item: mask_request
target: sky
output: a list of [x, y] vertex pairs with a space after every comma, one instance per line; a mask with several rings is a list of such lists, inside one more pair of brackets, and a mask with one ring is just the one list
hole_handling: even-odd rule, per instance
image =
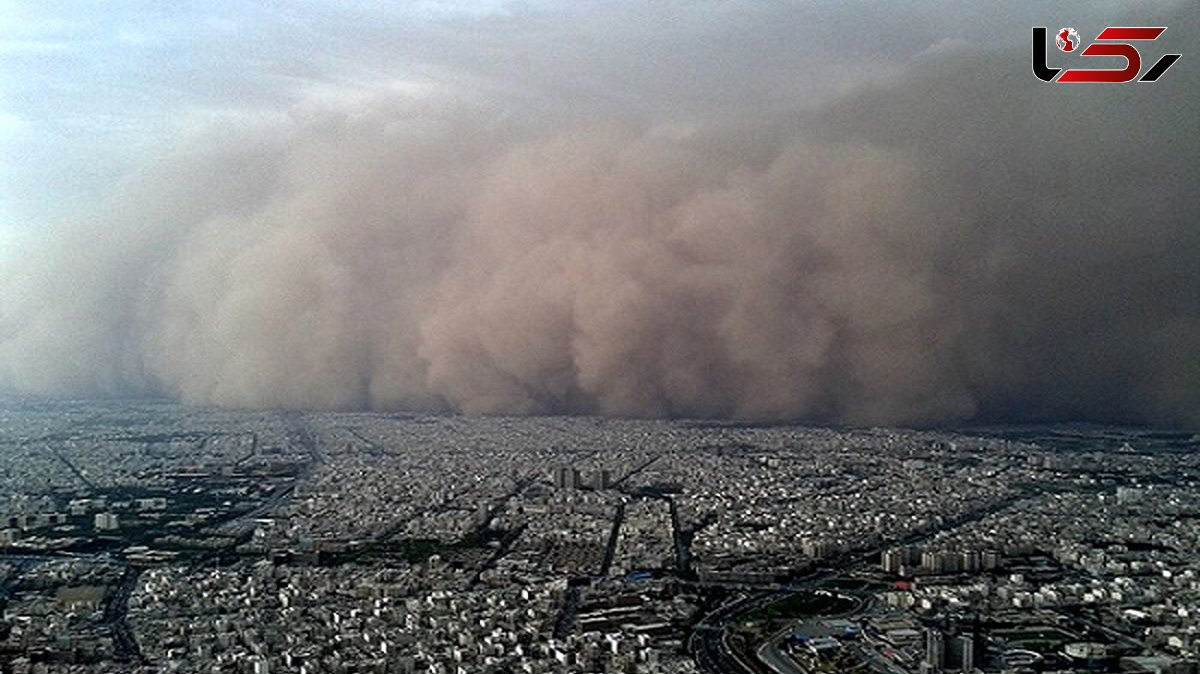
[[451, 95], [484, 99], [497, 107], [496, 114], [641, 114], [673, 124], [718, 115], [782, 114], [811, 108], [833, 95], [907, 71], [927, 53], [967, 46], [988, 50], [1024, 45], [1030, 24], [1077, 19], [1081, 30], [1107, 16], [1154, 16], [1189, 3], [1148, 3], [1129, 10], [1129, 3], [1078, 3], [1049, 17], [1032, 3], [865, 2], [503, 2], [243, 2], [227, 0], [170, 3], [120, 0], [110, 3], [7, 0], [0, 4], [0, 139], [7, 160], [0, 175], [6, 227], [17, 227], [50, 214], [64, 215], [103, 196], [118, 181], [160, 149], [164, 138], [229, 118], [271, 117], [306, 102], [350, 101], [387, 87], [436, 89]]
[[[1197, 125], [1194, 1], [1125, 3], [791, 2], [213, 2], [0, 2], [0, 387], [56, 395], [159, 395], [223, 406], [449, 410], [473, 413], [583, 413], [921, 424], [1061, 418], [1194, 425], [1200, 420], [1200, 274], [1197, 270]], [[1167, 25], [1167, 33], [1142, 54], [1184, 54], [1158, 83], [1091, 86], [1044, 84], [1030, 73], [1030, 27], [1075, 27], [1086, 40], [1108, 25]], [[1050, 49], [1052, 64], [1079, 58]]]

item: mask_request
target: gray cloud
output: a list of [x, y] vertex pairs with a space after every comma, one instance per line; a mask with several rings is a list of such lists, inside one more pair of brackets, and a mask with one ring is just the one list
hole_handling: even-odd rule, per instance
[[[490, 65], [429, 58], [457, 78], [331, 85], [325, 94], [261, 111], [219, 116], [177, 139], [100, 208], [0, 273], [0, 382], [19, 391], [56, 394], [151, 393], [228, 406], [459, 410], [475, 413], [586, 413], [901, 423], [1058, 418], [1200, 424], [1200, 320], [1196, 72], [1184, 59], [1159, 84], [1100, 87], [1045, 85], [1030, 76], [1026, 44], [988, 48], [973, 42], [945, 47], [945, 34], [875, 43], [828, 64], [834, 74], [802, 71], [821, 48], [773, 44], [763, 16], [725, 15], [719, 3], [664, 7], [679, 29], [662, 35], [604, 17], [542, 25], [538, 14], [462, 19], [452, 36], [418, 35], [430, 45], [481, 42], [462, 59], [491, 55]], [[514, 31], [531, 31], [564, 61], [525, 60]], [[1195, 34], [1196, 20], [1177, 11], [1168, 33]], [[613, 54], [618, 44], [638, 46], [644, 68]], [[753, 67], [737, 45], [764, 44]], [[898, 16], [869, 23], [868, 36], [905, 19]], [[506, 67], [528, 64], [503, 92]], [[806, 103], [791, 71], [815, 91]], [[727, 38], [707, 51], [698, 36]]]

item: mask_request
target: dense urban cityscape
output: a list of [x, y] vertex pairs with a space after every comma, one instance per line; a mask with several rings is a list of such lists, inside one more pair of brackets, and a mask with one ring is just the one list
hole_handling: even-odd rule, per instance
[[0, 670], [7, 672], [430, 672], [768, 672], [1195, 672], [1200, 618], [1200, 439], [1190, 433], [1062, 426], [980, 429], [946, 432], [557, 417], [525, 418], [223, 411], [156, 402], [58, 402], [13, 399], [0, 403], [0, 602]]

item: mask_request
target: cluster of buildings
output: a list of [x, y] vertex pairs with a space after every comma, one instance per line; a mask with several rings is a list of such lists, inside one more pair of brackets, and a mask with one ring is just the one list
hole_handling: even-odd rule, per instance
[[423, 564], [398, 568], [341, 566], [294, 567], [263, 563], [196, 572], [170, 567], [147, 571], [130, 603], [129, 620], [139, 636], [144, 659], [181, 671], [416, 672], [466, 672], [487, 671], [570, 672], [581, 662], [600, 663], [617, 671], [689, 671], [666, 664], [679, 659], [655, 647], [653, 636], [612, 629], [578, 631], [557, 639], [554, 628], [568, 587], [566, 581], [520, 585], [463, 587], [463, 578], [445, 568], [445, 561], [434, 558]]
[[[889, 674], [1103, 670], [1189, 672], [1200, 646], [1200, 458], [1190, 437], [1105, 431], [946, 433], [879, 429], [845, 430], [579, 418], [410, 417], [375, 414], [242, 413], [186, 409], [162, 404], [12, 402], [0, 407], [0, 631], [0, 672], [386, 672], [460, 674], [471, 672], [709, 672], [768, 656], [757, 667], [831, 671], [843, 666]], [[763, 606], [818, 582], [852, 576], [855, 608], [844, 616], [762, 618]], [[788, 642], [789, 621], [821, 628]]]
[[68, 559], [40, 560], [11, 558], [0, 566], [0, 585], [5, 591], [3, 606], [0, 652], [16, 659], [21, 656], [43, 659], [69, 665], [78, 662], [110, 661], [115, 655], [111, 629], [104, 611], [110, 589], [118, 585], [123, 574], [122, 566], [99, 560], [74, 560]]

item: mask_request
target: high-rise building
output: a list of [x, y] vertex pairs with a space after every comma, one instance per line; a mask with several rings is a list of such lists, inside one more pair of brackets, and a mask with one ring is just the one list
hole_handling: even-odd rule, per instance
[[98, 531], [107, 531], [119, 529], [118, 515], [111, 513], [97, 513], [94, 517], [94, 529]]
[[579, 485], [579, 472], [570, 466], [558, 466], [554, 472], [554, 486], [561, 489], [576, 489]]
[[958, 637], [961, 653], [960, 670], [966, 674], [974, 671], [975, 667], [975, 634], [967, 633]]
[[924, 663], [928, 666], [930, 671], [943, 671], [945, 662], [945, 639], [944, 635], [939, 629], [929, 628], [926, 631], [926, 650]]

